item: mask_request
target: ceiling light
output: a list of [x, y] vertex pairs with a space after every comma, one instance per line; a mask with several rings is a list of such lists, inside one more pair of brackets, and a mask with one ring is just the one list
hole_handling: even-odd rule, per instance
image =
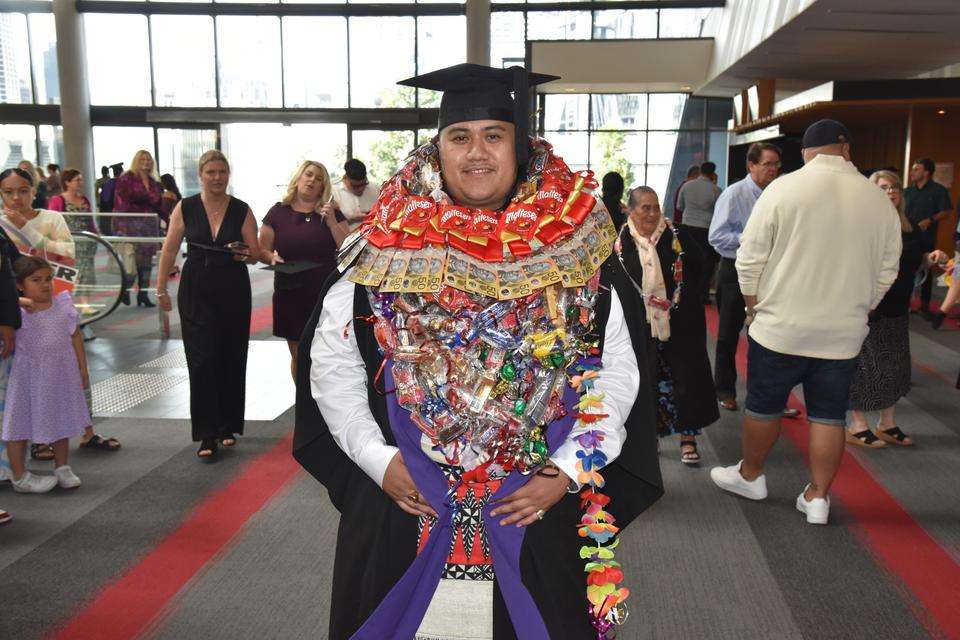
[[943, 109], [939, 109], [937, 112], [938, 115], [945, 115], [946, 111]]
[[680, 87], [681, 91], [690, 91], [692, 90], [692, 86], [688, 85], [683, 85]]

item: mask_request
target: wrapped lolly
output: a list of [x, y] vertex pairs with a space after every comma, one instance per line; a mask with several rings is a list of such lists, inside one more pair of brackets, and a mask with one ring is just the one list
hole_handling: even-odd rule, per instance
[[511, 350], [519, 347], [519, 342], [508, 330], [491, 327], [483, 327], [478, 334], [480, 339], [490, 346], [498, 350]]
[[421, 355], [420, 349], [411, 331], [407, 329], [401, 329], [396, 332], [396, 345], [394, 351], [393, 358], [398, 362], [416, 362], [420, 359]]
[[475, 414], [483, 413], [488, 399], [498, 379], [492, 375], [486, 373], [478, 378], [473, 388], [468, 406], [469, 411]]
[[415, 409], [426, 399], [426, 394], [424, 390], [417, 379], [415, 364], [408, 362], [395, 362], [392, 369], [396, 391], [398, 404], [409, 410]]
[[542, 425], [549, 409], [550, 400], [559, 383], [563, 378], [563, 371], [556, 369], [541, 369], [536, 375], [534, 381], [535, 386], [527, 402], [524, 414], [533, 425]]
[[376, 321], [374, 325], [374, 335], [386, 358], [391, 358], [396, 347], [397, 343], [396, 332], [391, 322], [385, 318], [381, 316]]

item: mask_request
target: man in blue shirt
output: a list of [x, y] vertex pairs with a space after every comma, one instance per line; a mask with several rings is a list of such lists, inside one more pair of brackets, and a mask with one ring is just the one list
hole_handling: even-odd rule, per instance
[[737, 410], [735, 356], [741, 331], [745, 321], [745, 303], [740, 290], [735, 263], [737, 250], [740, 245], [740, 237], [756, 202], [765, 187], [778, 176], [781, 165], [781, 151], [777, 146], [769, 143], [754, 143], [749, 149], [747, 155], [748, 176], [729, 186], [717, 200], [709, 230], [709, 242], [721, 257], [721, 261], [716, 284], [716, 299], [719, 316], [714, 374], [716, 391], [721, 407], [731, 411]]

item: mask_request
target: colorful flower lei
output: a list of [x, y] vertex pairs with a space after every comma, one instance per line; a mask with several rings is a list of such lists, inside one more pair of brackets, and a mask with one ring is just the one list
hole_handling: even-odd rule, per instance
[[613, 551], [619, 544], [615, 517], [605, 509], [611, 499], [599, 491], [605, 484], [600, 471], [607, 463], [607, 455], [602, 451], [603, 432], [590, 429], [589, 426], [608, 415], [598, 411], [603, 407], [604, 394], [596, 391], [594, 385], [599, 376], [600, 362], [588, 360], [576, 366], [578, 374], [571, 377], [569, 384], [581, 394], [576, 417], [578, 425], [588, 429], [574, 438], [581, 448], [577, 453], [577, 482], [584, 487], [581, 493], [581, 509], [586, 509], [578, 527], [579, 537], [591, 539], [595, 543], [581, 546], [580, 558], [586, 560], [588, 612], [598, 640], [608, 638], [611, 629], [623, 623], [627, 616], [623, 603], [629, 595], [629, 589], [616, 586], [625, 579]]

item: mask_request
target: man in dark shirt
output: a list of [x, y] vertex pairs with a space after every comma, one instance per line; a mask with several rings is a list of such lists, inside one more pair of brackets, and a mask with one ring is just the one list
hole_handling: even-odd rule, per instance
[[[938, 222], [949, 215], [952, 209], [950, 194], [946, 188], [932, 179], [936, 164], [928, 158], [916, 159], [911, 168], [910, 177], [914, 184], [905, 190], [904, 194], [907, 217], [912, 225], [923, 233], [927, 252], [935, 249]], [[931, 314], [929, 308], [932, 291], [933, 276], [928, 276], [920, 287], [921, 311], [925, 318]]]

